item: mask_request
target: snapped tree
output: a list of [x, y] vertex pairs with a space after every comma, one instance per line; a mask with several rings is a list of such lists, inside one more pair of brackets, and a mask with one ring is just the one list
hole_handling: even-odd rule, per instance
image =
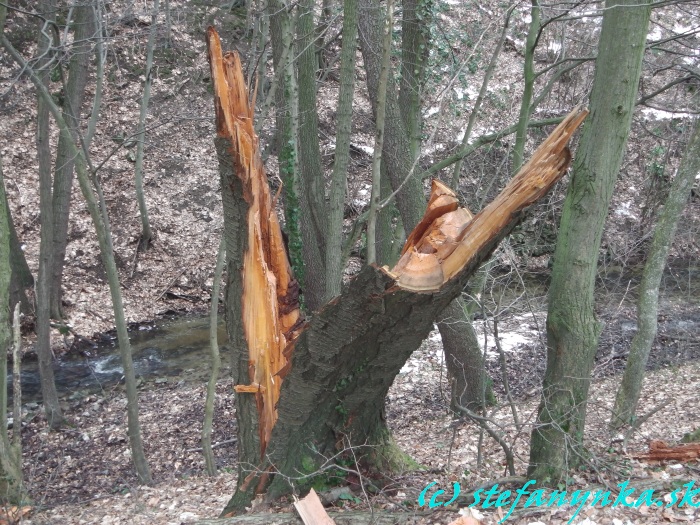
[[254, 114], [237, 53], [223, 53], [217, 32], [210, 27], [207, 38], [214, 87], [218, 152], [224, 208], [227, 266], [226, 319], [233, 355], [232, 372], [236, 391], [240, 466], [237, 491], [224, 510], [225, 515], [242, 511], [255, 496], [264, 492], [271, 498], [309, 485], [309, 475], [345, 447], [357, 447], [368, 464], [381, 467], [395, 464], [395, 457], [402, 454], [393, 442], [384, 419], [384, 401], [389, 388], [408, 357], [428, 335], [438, 314], [459, 295], [470, 276], [525, 214], [526, 209], [544, 195], [564, 173], [571, 159], [566, 143], [588, 112], [575, 109], [556, 129], [496, 199], [475, 216], [460, 208], [453, 192], [443, 184], [434, 181], [428, 209], [409, 236], [401, 258], [394, 268], [367, 266], [343, 289], [342, 294], [320, 308], [311, 320], [303, 321], [298, 305], [299, 288], [291, 274], [272, 198], [264, 172], [254, 129]]

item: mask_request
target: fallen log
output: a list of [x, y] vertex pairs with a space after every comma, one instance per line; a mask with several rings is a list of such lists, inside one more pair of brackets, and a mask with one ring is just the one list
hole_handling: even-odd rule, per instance
[[[435, 523], [442, 517], [456, 515], [452, 512], [421, 511], [413, 513], [409, 512], [367, 511], [334, 511], [328, 513], [336, 525], [414, 525], [429, 523]], [[258, 513], [227, 518], [197, 521], [197, 525], [304, 525], [303, 520], [293, 513]]]
[[232, 515], [243, 511], [257, 494], [267, 492], [268, 498], [305, 490], [327, 460], [352, 446], [354, 455], [381, 470], [399, 467], [407, 460], [393, 443], [384, 419], [384, 401], [389, 388], [405, 362], [431, 331], [435, 318], [462, 290], [470, 276], [523, 217], [526, 209], [544, 195], [563, 175], [571, 159], [566, 143], [588, 113], [577, 108], [563, 120], [498, 197], [475, 216], [460, 207], [453, 192], [438, 181], [433, 182], [430, 202], [424, 218], [410, 235], [400, 260], [393, 269], [367, 266], [335, 297], [304, 324], [298, 306], [299, 289], [290, 271], [253, 128], [253, 104], [249, 99], [239, 58], [235, 53], [223, 54], [216, 30], [209, 28], [207, 38], [215, 97], [217, 139], [227, 247], [227, 327], [234, 354], [232, 373], [236, 390], [240, 464], [238, 489], [222, 514]]
[[688, 462], [700, 459], [700, 443], [694, 443], [671, 446], [663, 441], [657, 440], [652, 440], [649, 445], [649, 452], [647, 453], [633, 455], [633, 458], [648, 461], [671, 461]]

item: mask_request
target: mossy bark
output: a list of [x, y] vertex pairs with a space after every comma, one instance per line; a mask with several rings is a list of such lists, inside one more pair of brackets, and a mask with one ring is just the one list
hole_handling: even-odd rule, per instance
[[651, 6], [643, 0], [607, 0], [605, 9], [591, 101], [591, 113], [584, 129], [574, 165], [572, 180], [564, 203], [554, 260], [547, 324], [547, 363], [537, 424], [532, 433], [529, 472], [528, 476], [542, 482], [556, 483], [564, 478], [567, 470], [581, 462], [583, 454], [582, 445], [590, 376], [597, 348], [600, 326], [595, 315], [593, 294], [601, 236], [618, 171], [622, 161], [636, 98]]

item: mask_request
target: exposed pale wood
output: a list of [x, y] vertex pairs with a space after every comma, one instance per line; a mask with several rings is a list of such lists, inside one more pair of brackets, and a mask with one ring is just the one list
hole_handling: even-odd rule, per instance
[[327, 514], [317, 494], [312, 487], [307, 496], [295, 502], [294, 505], [301, 518], [305, 525], [336, 525], [332, 518]]
[[635, 455], [633, 457], [637, 459], [641, 459], [651, 461], [680, 461], [685, 462], [694, 461], [700, 459], [700, 443], [685, 444], [674, 446], [670, 446], [662, 441], [654, 440], [650, 442], [648, 453]]
[[[337, 297], [319, 309], [307, 325], [302, 323], [297, 304], [298, 287], [291, 274], [253, 131], [253, 115], [237, 54], [222, 55], [218, 35], [210, 28], [208, 37], [219, 139], [217, 143], [225, 195], [236, 193], [235, 206], [225, 227], [246, 232], [235, 268], [241, 275], [235, 282], [243, 310], [235, 315], [243, 327], [233, 324], [237, 334], [246, 334], [236, 347], [248, 349], [249, 377], [237, 380], [239, 414], [246, 415], [239, 440], [242, 468], [236, 493], [225, 507], [224, 516], [244, 512], [256, 495], [266, 492], [269, 500], [290, 492], [289, 481], [310, 463], [319, 464], [335, 452], [339, 439], [349, 439], [351, 446], [383, 446], [382, 405], [394, 377], [429, 333], [438, 314], [460, 293], [470, 276], [524, 216], [525, 209], [548, 191], [563, 173], [571, 159], [565, 144], [586, 113], [576, 109], [537, 151], [533, 159], [494, 202], [473, 218], [467, 210], [460, 209], [455, 194], [438, 180], [433, 183], [429, 208], [406, 242], [401, 260], [393, 270], [366, 266]], [[332, 515], [339, 525], [348, 514]], [[250, 435], [260, 435], [260, 457], [257, 442]], [[256, 407], [250, 407], [250, 395], [255, 396]], [[276, 516], [259, 522], [276, 523]], [[230, 152], [221, 146], [230, 142]], [[363, 523], [360, 517], [348, 523]], [[292, 517], [288, 523], [300, 522]]]
[[428, 209], [424, 217], [409, 237], [402, 253], [402, 257], [391, 271], [401, 288], [412, 291], [427, 292], [437, 292], [449, 280], [463, 270], [479, 250], [511, 223], [514, 216], [540, 199], [565, 172], [572, 158], [566, 145], [574, 132], [585, 118], [588, 112], [576, 107], [540, 146], [530, 160], [509, 183], [505, 189], [473, 219], [468, 211], [457, 207], [457, 200], [453, 192], [443, 184], [434, 181]]
[[276, 407], [281, 385], [280, 372], [285, 370], [290, 356], [289, 350], [285, 355], [285, 349], [302, 325], [298, 302], [299, 287], [293, 277], [286, 253], [281, 231], [260, 156], [257, 137], [254, 131], [254, 105], [250, 102], [238, 53], [222, 53], [220, 40], [215, 30], [211, 27], [208, 31], [208, 46], [215, 96], [217, 135], [230, 141], [235, 173], [242, 183], [245, 201], [249, 204], [246, 224], [249, 249], [244, 253], [242, 310], [244, 331], [249, 353], [250, 385], [236, 385], [236, 392], [255, 394], [260, 420], [261, 457], [264, 453], [277, 417]]

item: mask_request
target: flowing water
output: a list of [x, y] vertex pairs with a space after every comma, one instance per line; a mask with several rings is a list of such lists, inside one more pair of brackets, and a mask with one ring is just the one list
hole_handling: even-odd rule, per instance
[[[187, 317], [161, 321], [153, 325], [143, 325], [129, 332], [136, 376], [142, 380], [155, 379], [159, 381], [186, 376], [190, 379], [206, 378], [210, 367], [209, 317]], [[123, 369], [115, 336], [85, 351], [81, 356], [70, 355], [54, 362], [54, 371], [57, 388], [60, 396], [78, 395], [111, 387], [123, 381]], [[22, 362], [21, 381], [23, 402], [37, 401], [41, 398], [38, 365], [35, 359]], [[225, 344], [227, 338], [223, 320], [218, 329], [218, 344]], [[12, 384], [12, 373], [8, 377], [8, 384]], [[226, 364], [226, 358], [222, 355], [222, 361]]]
[[[179, 318], [158, 322], [154, 325], [144, 325], [130, 332], [134, 364], [137, 377], [144, 381], [163, 382], [185, 380], [207, 381], [210, 367], [209, 344], [209, 318], [204, 316]], [[668, 353], [667, 357], [654, 351], [650, 365], [654, 367], [700, 357], [700, 266], [666, 269], [661, 288], [659, 334], [660, 340], [670, 341], [674, 344], [661, 344], [660, 350]], [[636, 321], [622, 312], [623, 305], [627, 312], [633, 312], [641, 273], [611, 269], [597, 282], [598, 306], [605, 327], [601, 336], [599, 357], [604, 358], [609, 352], [613, 357], [624, 356], [614, 346], [627, 347], [636, 329]], [[56, 361], [54, 368], [59, 395], [63, 397], [78, 396], [112, 387], [124, 381], [119, 351], [114, 338], [93, 347], [80, 356], [67, 356]], [[542, 345], [542, 331], [544, 326], [524, 328], [527, 323], [512, 315], [511, 328], [504, 324], [500, 334], [504, 345], [517, 354], [522, 344]], [[22, 363], [22, 394], [24, 403], [40, 400], [40, 387], [38, 365], [34, 359]], [[530, 295], [546, 298], [547, 278], [526, 280], [525, 287]], [[223, 345], [227, 341], [224, 325], [221, 320], [218, 333], [219, 343]], [[537, 315], [544, 319], [546, 308], [543, 301], [537, 309]], [[222, 354], [222, 365], [228, 365], [227, 354]], [[509, 293], [518, 294], [511, 286]], [[511, 338], [515, 343], [506, 345]], [[11, 386], [11, 373], [7, 380]], [[545, 366], [543, 361], [537, 367]]]

